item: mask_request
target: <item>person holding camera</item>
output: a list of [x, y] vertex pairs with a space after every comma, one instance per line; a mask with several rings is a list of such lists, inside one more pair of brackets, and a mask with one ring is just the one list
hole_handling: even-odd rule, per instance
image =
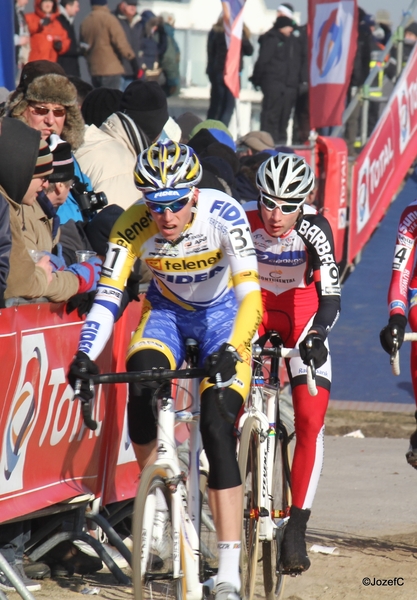
[[57, 62], [58, 56], [67, 52], [70, 48], [71, 42], [67, 32], [60, 22], [59, 19], [60, 14], [57, 0], [35, 0], [34, 9], [35, 13], [27, 13], [26, 18], [30, 35], [30, 40], [31, 50], [29, 56], [29, 61], [40, 60], [49, 60], [53, 62]]

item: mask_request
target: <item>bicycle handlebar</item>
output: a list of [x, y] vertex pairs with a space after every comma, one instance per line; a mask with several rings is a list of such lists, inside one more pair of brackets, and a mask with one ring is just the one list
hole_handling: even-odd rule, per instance
[[[400, 373], [399, 350], [394, 349], [390, 356], [390, 363], [392, 367], [392, 371], [394, 375], [398, 376]], [[404, 341], [410, 341], [412, 342], [417, 341], [417, 332], [407, 332], [404, 336]]]
[[[259, 346], [261, 352], [254, 350], [254, 356], [266, 356], [280, 358], [290, 358], [299, 357], [300, 353], [298, 348], [272, 347], [274, 348], [262, 348]], [[307, 367], [307, 384], [308, 390], [311, 396], [316, 396], [318, 392], [316, 384], [316, 368], [312, 359]]]

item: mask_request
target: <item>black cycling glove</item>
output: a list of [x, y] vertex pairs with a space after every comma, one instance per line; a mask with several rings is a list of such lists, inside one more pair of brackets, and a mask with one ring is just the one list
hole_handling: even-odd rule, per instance
[[393, 333], [396, 329], [396, 337], [398, 341], [398, 345], [397, 349], [401, 349], [400, 348], [404, 340], [405, 328], [407, 323], [407, 319], [405, 315], [399, 314], [393, 314], [389, 319], [388, 325], [383, 328], [380, 333], [380, 342], [382, 347], [388, 354], [392, 353], [394, 345], [394, 337]]
[[321, 367], [327, 361], [328, 351], [323, 340], [319, 334], [315, 333], [309, 333], [299, 345], [300, 356], [304, 363], [309, 366], [312, 359], [316, 369]]
[[[78, 350], [70, 366], [67, 376], [69, 383], [74, 390], [75, 386], [76, 380], [86, 375], [95, 375], [99, 373], [99, 367], [83, 352]], [[83, 398], [88, 399], [92, 397], [94, 393], [90, 392], [88, 381], [84, 379], [81, 386], [81, 394]]]
[[[227, 343], [223, 343], [218, 352], [210, 355], [207, 360], [206, 365], [208, 368], [209, 383], [217, 384], [221, 387], [226, 387], [232, 384], [236, 375], [236, 364], [237, 360], [241, 360], [235, 348]], [[216, 375], [220, 375], [220, 381], [218, 381]]]

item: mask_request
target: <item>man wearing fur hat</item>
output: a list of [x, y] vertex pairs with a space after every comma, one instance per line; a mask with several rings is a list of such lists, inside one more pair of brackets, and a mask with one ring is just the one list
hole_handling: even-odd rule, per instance
[[259, 38], [260, 49], [253, 73], [250, 79], [256, 88], [260, 87], [263, 93], [261, 116], [261, 130], [266, 131], [272, 135], [275, 144], [287, 144], [286, 132], [292, 108], [296, 102], [298, 86], [302, 83], [302, 63], [303, 55], [302, 48], [299, 38], [292, 34], [295, 24], [291, 17], [285, 16], [278, 16], [272, 28]]
[[[33, 128], [41, 132], [42, 139], [47, 140], [51, 134], [56, 134], [69, 143], [73, 152], [81, 146], [84, 138], [84, 122], [78, 105], [76, 89], [66, 76], [61, 66], [49, 61], [33, 61], [24, 66], [19, 84], [15, 91], [11, 93], [4, 108], [4, 115], [21, 120]], [[82, 221], [83, 217], [76, 201], [71, 193], [67, 201], [60, 209], [59, 215], [62, 224], [71, 219], [75, 221]], [[91, 183], [87, 176], [81, 172], [79, 165], [75, 162], [75, 175], [82, 181], [86, 183], [89, 191], [93, 190]]]

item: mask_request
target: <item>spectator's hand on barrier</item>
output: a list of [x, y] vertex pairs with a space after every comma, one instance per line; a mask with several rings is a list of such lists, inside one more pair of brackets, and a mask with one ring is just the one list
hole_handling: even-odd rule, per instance
[[[236, 362], [242, 360], [233, 346], [227, 343], [223, 343], [218, 352], [210, 355], [207, 359], [206, 365], [208, 369], [209, 383], [217, 384], [220, 387], [226, 387], [232, 384], [236, 375]], [[220, 382], [218, 376], [220, 376]]]
[[80, 319], [84, 314], [88, 314], [93, 304], [95, 296], [95, 291], [77, 294], [70, 298], [66, 305], [66, 313], [69, 314], [76, 309]]
[[76, 381], [80, 379], [82, 380], [81, 391], [81, 396], [87, 400], [91, 398], [93, 394], [90, 390], [89, 382], [81, 379], [82, 377], [95, 375], [100, 372], [98, 367], [83, 351], [78, 351], [75, 356], [70, 366], [67, 376], [67, 378], [72, 388], [75, 389]]
[[87, 261], [80, 263], [75, 263], [66, 268], [77, 276], [79, 280], [79, 285], [78, 294], [80, 294], [96, 290], [97, 284], [99, 280], [102, 264], [100, 259], [96, 256]]
[[44, 253], [48, 256], [52, 267], [52, 272], [60, 271], [64, 270], [66, 267], [66, 265], [65, 261], [62, 256], [58, 256], [54, 254], [48, 252]]
[[52, 281], [52, 278], [53, 268], [48, 255], [45, 254], [36, 264], [36, 266], [42, 268], [45, 272], [47, 277], [47, 281], [49, 285]]
[[51, 23], [51, 19], [49, 17], [45, 17], [39, 21], [42, 27], [44, 27], [50, 24]]
[[[390, 316], [388, 324], [381, 330], [380, 335], [380, 342], [382, 347], [388, 354], [392, 354], [394, 347], [394, 337], [396, 337], [398, 342], [397, 350], [399, 350], [404, 340], [405, 329], [407, 322], [407, 318], [404, 316], [406, 315], [398, 314]], [[394, 333], [396, 330], [396, 334]]]
[[299, 343], [300, 356], [304, 364], [308, 366], [310, 365], [311, 360], [313, 360], [315, 368], [319, 368], [327, 361], [328, 351], [321, 336], [317, 333], [312, 332], [307, 334], [305, 338]]
[[53, 48], [58, 54], [62, 49], [62, 41], [58, 39], [56, 39], [55, 41], [54, 39], [52, 46], [53, 44]]

